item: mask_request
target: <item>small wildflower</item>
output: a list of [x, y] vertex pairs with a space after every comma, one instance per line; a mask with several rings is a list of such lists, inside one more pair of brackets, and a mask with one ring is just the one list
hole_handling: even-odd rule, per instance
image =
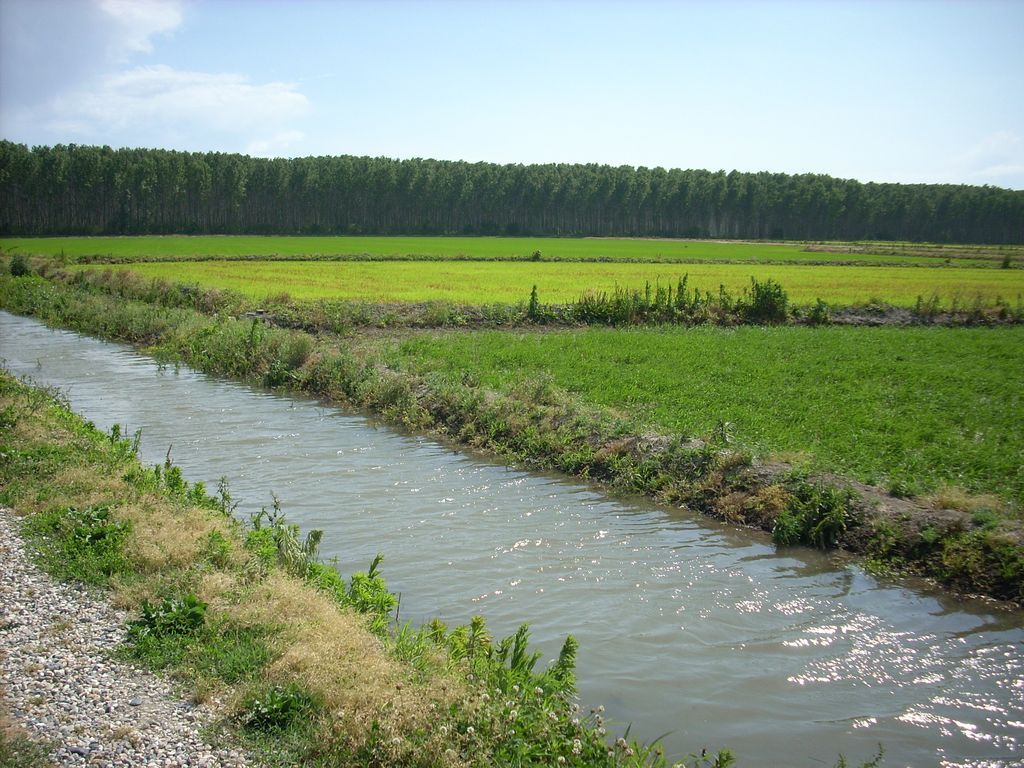
[[599, 727], [597, 730], [597, 735], [602, 736], [606, 735], [606, 729], [603, 727]]
[[512, 689], [514, 693], [518, 694], [520, 691], [520, 687], [518, 684], [514, 684]]
[[573, 739], [572, 753], [575, 755], [580, 755], [582, 748], [582, 743], [580, 739]]
[[558, 717], [556, 713], [557, 712], [551, 711], [549, 713], [548, 711], [548, 716], [551, 720], [556, 721], [557, 721]]
[[534, 693], [537, 695], [542, 695], [544, 692], [542, 688], [538, 686], [534, 689]]
[[633, 756], [634, 752], [633, 748], [629, 747], [628, 747], [625, 752], [626, 756]]
[[597, 709], [597, 713], [604, 713], [605, 709], [604, 705], [600, 705]]
[[615, 745], [620, 748], [626, 748], [628, 745], [624, 738], [620, 737], [616, 740]]
[[444, 725], [441, 725], [439, 731], [440, 729], [440, 734], [443, 736], [447, 736], [449, 731], [448, 726]]
[[515, 729], [510, 729], [509, 731], [509, 735], [511, 736], [515, 736], [516, 734], [516, 733]]
[[572, 725], [577, 727], [581, 724], [579, 718], [573, 718], [572, 721]]
[[607, 756], [609, 759], [613, 759], [614, 757], [614, 752], [610, 750], [607, 752]]
[[570, 706], [570, 712], [574, 714], [576, 714], [579, 710], [579, 704], [574, 702]]
[[470, 736], [474, 736], [475, 730], [473, 726], [469, 726], [468, 728], [467, 726], [466, 734]]
[[566, 763], [566, 759], [564, 756], [560, 756], [556, 759], [559, 765], [563, 765]]
[[486, 702], [484, 703], [489, 702], [491, 697], [486, 692], [481, 695], [481, 701]]
[[512, 721], [516, 720], [518, 716], [518, 711], [514, 709], [510, 711], [509, 715], [509, 719]]

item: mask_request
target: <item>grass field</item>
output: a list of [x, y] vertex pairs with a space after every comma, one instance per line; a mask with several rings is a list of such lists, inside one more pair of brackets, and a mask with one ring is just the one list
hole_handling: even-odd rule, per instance
[[809, 304], [820, 298], [832, 304], [846, 305], [876, 300], [911, 307], [919, 297], [937, 296], [947, 308], [955, 299], [968, 308], [978, 299], [987, 306], [999, 298], [1014, 304], [1024, 293], [1024, 270], [799, 265], [729, 264], [701, 264], [679, 265], [625, 263], [529, 262], [397, 262], [207, 261], [203, 262], [161, 262], [115, 265], [151, 277], [234, 290], [257, 299], [285, 292], [295, 299], [343, 298], [369, 301], [414, 302], [437, 300], [466, 304], [511, 303], [528, 300], [533, 285], [537, 285], [541, 302], [552, 303], [574, 301], [587, 291], [612, 291], [617, 287], [642, 290], [646, 282], [674, 287], [681, 276], [689, 275], [689, 286], [717, 292], [720, 284], [736, 296], [750, 285], [751, 276], [763, 281], [772, 278], [785, 287], [791, 301]]
[[[997, 264], [1000, 257], [989, 248], [967, 246], [909, 250], [901, 244], [882, 244], [881, 252], [874, 246], [832, 246], [815, 252], [798, 243], [776, 244], [771, 243], [595, 238], [410, 237], [158, 236], [0, 239], [0, 247], [35, 254], [75, 257], [104, 256], [128, 260], [143, 258], [273, 256], [369, 256], [377, 258], [416, 256], [440, 258], [506, 259], [527, 258], [539, 249], [544, 259], [577, 260], [618, 260], [682, 262], [723, 261], [819, 262], [828, 261], [857, 262], [868, 264], [950, 264], [970, 266], [987, 263]], [[1024, 248], [1012, 250], [1017, 261], [1024, 260]]]
[[796, 453], [811, 459], [813, 465], [884, 486], [920, 492], [950, 485], [1024, 502], [1024, 375], [1024, 329], [742, 327], [734, 329], [715, 328], [564, 331], [551, 333], [479, 332], [423, 335], [401, 341], [393, 354], [393, 362], [420, 370], [475, 376], [485, 386], [504, 389], [529, 376], [548, 375], [558, 385], [592, 402], [638, 415], [654, 427], [696, 435], [707, 434], [721, 422], [729, 422], [736, 442], [762, 455]]

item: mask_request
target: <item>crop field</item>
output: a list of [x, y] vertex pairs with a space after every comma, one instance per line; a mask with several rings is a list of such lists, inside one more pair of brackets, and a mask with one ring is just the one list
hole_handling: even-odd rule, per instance
[[653, 427], [704, 436], [725, 421], [736, 443], [762, 455], [783, 454], [810, 459], [811, 465], [903, 491], [926, 492], [949, 485], [1024, 502], [1024, 431], [1019, 420], [1024, 408], [1024, 329], [742, 327], [731, 329], [701, 327], [690, 329], [585, 330], [542, 333], [485, 332], [420, 334], [397, 343], [391, 362], [418, 370], [474, 377], [486, 386], [504, 390], [531, 376], [550, 376], [554, 383], [589, 401], [637, 415]]
[[[285, 292], [295, 299], [347, 299], [381, 302], [445, 301], [463, 304], [514, 303], [527, 300], [536, 284], [541, 302], [554, 303], [577, 300], [584, 292], [613, 292], [616, 287], [643, 290], [646, 283], [674, 287], [680, 278], [688, 274], [690, 287], [717, 292], [721, 284], [735, 297], [748, 288], [752, 277], [762, 281], [773, 279], [784, 287], [792, 302], [813, 303], [818, 297], [832, 304], [847, 305], [877, 300], [910, 307], [919, 299], [935, 296], [947, 307], [955, 300], [966, 308], [978, 301], [987, 306], [999, 299], [1015, 304], [1024, 294], [1024, 270], [808, 265], [714, 264], [673, 265], [632, 263], [530, 262], [422, 262], [182, 261], [114, 265], [150, 277], [234, 290], [258, 299]], [[81, 268], [109, 268], [99, 265]]]
[[544, 260], [691, 262], [719, 261], [760, 262], [849, 262], [869, 264], [947, 264], [964, 266], [997, 265], [1007, 253], [1019, 263], [1024, 263], [1024, 248], [1008, 246], [1006, 250], [977, 246], [937, 246], [927, 249], [909, 247], [903, 244], [828, 244], [816, 245], [679, 240], [588, 238], [424, 237], [144, 236], [138, 237], [0, 238], [0, 247], [28, 253], [76, 258], [97, 256], [125, 260], [191, 258], [288, 257], [338, 257], [466, 259], [487, 260], [527, 259], [539, 250]]

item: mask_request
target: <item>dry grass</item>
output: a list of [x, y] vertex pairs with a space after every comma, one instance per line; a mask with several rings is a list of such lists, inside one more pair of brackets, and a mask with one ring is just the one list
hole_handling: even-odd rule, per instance
[[180, 568], [189, 566], [198, 559], [208, 536], [215, 530], [227, 537], [231, 536], [226, 521], [216, 520], [207, 512], [189, 507], [177, 507], [166, 500], [153, 496], [147, 496], [134, 503], [125, 504], [116, 508], [114, 512], [117, 518], [131, 523], [132, 533], [127, 542], [126, 553], [143, 573], [153, 573], [169, 567]]
[[230, 607], [237, 602], [241, 586], [238, 576], [233, 572], [217, 570], [202, 574], [197, 586], [196, 593], [197, 597], [208, 604], [209, 608], [216, 613], [227, 613]]
[[129, 491], [127, 484], [121, 478], [110, 476], [104, 468], [93, 466], [72, 466], [64, 469], [54, 474], [51, 483], [52, 493], [38, 502], [39, 509], [31, 509], [22, 511], [38, 511], [56, 506], [65, 506], [81, 508], [108, 505], [112, 500], [124, 497]]
[[951, 486], [946, 486], [922, 498], [926, 505], [937, 508], [958, 510], [968, 513], [974, 513], [985, 509], [1007, 514], [1009, 506], [997, 496], [990, 494], [973, 494], [962, 488]]
[[451, 703], [464, 698], [466, 692], [454, 681], [443, 678], [426, 685], [412, 680], [411, 670], [390, 656], [377, 638], [368, 631], [365, 618], [354, 612], [340, 608], [326, 595], [311, 588], [299, 580], [278, 572], [270, 575], [229, 611], [234, 619], [244, 624], [281, 627], [281, 631], [275, 638], [277, 657], [268, 670], [268, 677], [281, 683], [297, 682], [322, 701], [328, 717], [331, 737], [357, 750], [371, 732], [371, 725], [376, 722], [389, 743], [396, 748], [407, 742], [410, 734], [428, 732]]

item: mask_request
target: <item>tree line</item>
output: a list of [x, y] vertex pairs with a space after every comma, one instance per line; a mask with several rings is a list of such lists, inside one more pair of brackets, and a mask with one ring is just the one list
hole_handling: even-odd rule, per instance
[[867, 183], [815, 174], [750, 173], [580, 164], [505, 164], [347, 156], [266, 159], [234, 154], [66, 145], [32, 147], [0, 140], [0, 235], [232, 234], [448, 234], [745, 238], [750, 239], [871, 239], [969, 243], [1024, 243], [1024, 192], [986, 186]]

